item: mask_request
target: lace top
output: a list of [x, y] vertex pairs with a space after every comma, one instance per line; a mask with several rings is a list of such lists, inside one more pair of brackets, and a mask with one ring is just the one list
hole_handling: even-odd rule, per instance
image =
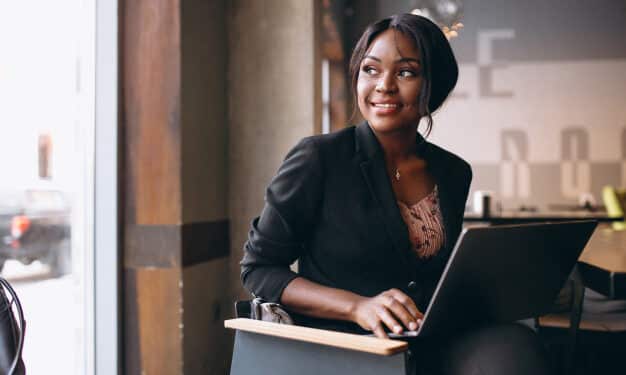
[[439, 201], [437, 187], [436, 185], [432, 192], [417, 203], [409, 207], [409, 206], [398, 200], [398, 205], [403, 218], [407, 226], [411, 243], [414, 250], [420, 258], [428, 258], [434, 256], [444, 243], [444, 231], [443, 222], [439, 206]]

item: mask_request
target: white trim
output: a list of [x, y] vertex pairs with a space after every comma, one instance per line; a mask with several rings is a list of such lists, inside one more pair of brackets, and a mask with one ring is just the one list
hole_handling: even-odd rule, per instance
[[79, 9], [77, 16], [79, 24], [77, 32], [79, 46], [78, 50], [77, 81], [76, 87], [78, 92], [78, 138], [82, 143], [80, 147], [83, 155], [82, 168], [83, 173], [82, 188], [77, 189], [77, 193], [80, 197], [77, 218], [73, 226], [78, 236], [72, 235], [73, 249], [84, 249], [83, 252], [72, 251], [72, 258], [76, 260], [74, 274], [79, 275], [83, 296], [83, 335], [81, 339], [80, 352], [76, 354], [80, 361], [77, 373], [94, 374], [95, 340], [94, 336], [95, 328], [94, 237], [94, 214], [95, 210], [94, 199], [95, 188], [94, 184], [95, 152], [95, 54], [96, 43], [95, 27], [95, 0], [78, 0]]
[[321, 71], [322, 79], [322, 134], [326, 134], [330, 133], [330, 74], [329, 59], [322, 59], [322, 67]]
[[118, 1], [114, 0], [96, 1], [95, 101], [95, 139], [94, 250], [95, 290], [94, 322], [95, 348], [94, 359], [96, 375], [109, 375], [118, 374], [121, 367], [119, 363], [119, 287], [118, 232], [118, 198], [117, 189], [118, 137], [117, 132], [118, 104]]

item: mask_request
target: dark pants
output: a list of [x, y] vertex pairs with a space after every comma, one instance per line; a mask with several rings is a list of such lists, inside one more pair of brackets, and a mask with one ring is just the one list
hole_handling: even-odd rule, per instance
[[537, 375], [552, 374], [549, 362], [542, 344], [534, 332], [529, 328], [520, 324], [506, 324], [504, 325], [495, 325], [469, 330], [453, 337], [441, 338], [428, 338], [411, 342], [410, 347], [409, 374], [426, 375]]

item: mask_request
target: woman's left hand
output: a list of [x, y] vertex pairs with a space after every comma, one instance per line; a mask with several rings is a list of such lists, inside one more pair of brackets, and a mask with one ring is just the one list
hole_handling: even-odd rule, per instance
[[363, 297], [356, 302], [353, 311], [352, 320], [358, 324], [364, 329], [372, 331], [378, 338], [387, 338], [384, 327], [385, 326], [394, 333], [400, 334], [405, 328], [409, 330], [416, 330], [421, 322], [423, 315], [418, 309], [412, 299], [400, 290], [396, 289], [390, 289], [370, 298]]

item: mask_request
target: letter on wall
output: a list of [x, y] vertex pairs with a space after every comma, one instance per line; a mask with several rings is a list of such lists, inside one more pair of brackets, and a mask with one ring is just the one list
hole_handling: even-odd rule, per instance
[[585, 129], [578, 127], [565, 128], [561, 133], [561, 190], [563, 195], [568, 198], [577, 198], [580, 194], [590, 192], [591, 188], [591, 178], [589, 150], [589, 135]]
[[506, 66], [505, 64], [494, 60], [493, 55], [493, 44], [494, 40], [503, 39], [513, 39], [515, 36], [515, 30], [511, 29], [497, 29], [499, 30], [478, 31], [478, 58], [479, 80], [479, 92], [481, 97], [513, 97], [512, 91], [496, 91], [493, 87], [493, 71], [497, 68], [502, 68]]
[[530, 170], [528, 162], [528, 138], [526, 132], [519, 130], [503, 130], [501, 134], [502, 156], [500, 165], [501, 171], [501, 193], [503, 198], [526, 198], [530, 197]]

